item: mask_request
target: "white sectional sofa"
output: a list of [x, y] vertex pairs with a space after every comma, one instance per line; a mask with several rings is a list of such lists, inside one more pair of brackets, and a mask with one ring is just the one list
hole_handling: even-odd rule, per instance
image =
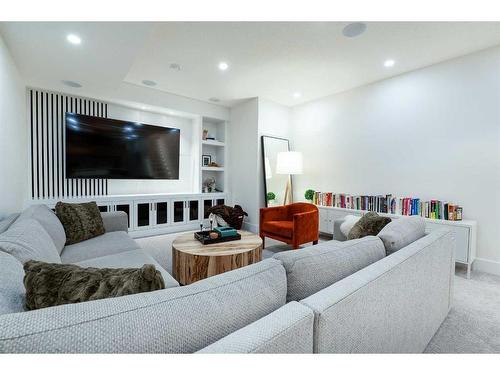
[[30, 311], [22, 310], [23, 289], [22, 282], [23, 272], [21, 262], [5, 252], [5, 235], [24, 218], [37, 219], [60, 247], [61, 239], [54, 235], [57, 226], [50, 210], [38, 207], [0, 224], [0, 257], [0, 352], [13, 353], [274, 353], [422, 352], [446, 316], [451, 306], [454, 269], [454, 238], [450, 232], [436, 230], [386, 257], [383, 242], [376, 236], [347, 242], [331, 241], [307, 248], [279, 253], [272, 259], [206, 279], [188, 286], [179, 287], [175, 280], [139, 247], [125, 232], [127, 219], [124, 213], [103, 214], [107, 234], [82, 243], [77, 247], [61, 247], [60, 261], [95, 267], [138, 267], [145, 263], [156, 264], [164, 276], [168, 288], [159, 291]]

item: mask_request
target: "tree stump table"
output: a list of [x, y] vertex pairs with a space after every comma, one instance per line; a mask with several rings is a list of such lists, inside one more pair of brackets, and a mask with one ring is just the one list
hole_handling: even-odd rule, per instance
[[262, 259], [262, 239], [257, 235], [253, 233], [240, 230], [241, 240], [231, 241], [205, 245], [195, 239], [193, 233], [187, 233], [180, 236], [175, 239], [172, 244], [172, 268], [174, 278], [182, 285], [187, 285], [205, 278], [252, 264], [258, 262]]

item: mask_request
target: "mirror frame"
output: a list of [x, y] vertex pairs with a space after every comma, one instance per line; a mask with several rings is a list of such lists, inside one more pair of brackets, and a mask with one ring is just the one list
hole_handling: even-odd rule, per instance
[[[264, 184], [264, 197], [265, 205], [266, 209], [268, 207], [267, 194], [267, 185], [265, 171], [265, 138], [269, 138], [276, 139], [284, 141], [286, 141], [287, 145], [287, 151], [290, 151], [290, 143], [289, 139], [278, 137], [265, 135], [261, 135], [261, 146], [262, 152], [261, 150], [262, 158], [262, 169]], [[289, 176], [290, 180], [290, 184], [293, 192], [293, 184], [292, 175]]]

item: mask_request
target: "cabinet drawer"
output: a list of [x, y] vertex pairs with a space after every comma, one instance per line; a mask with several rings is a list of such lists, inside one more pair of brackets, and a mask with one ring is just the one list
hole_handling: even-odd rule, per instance
[[469, 236], [469, 228], [465, 227], [457, 227], [447, 226], [426, 222], [426, 230], [429, 231], [446, 228], [453, 232], [455, 237], [456, 246], [455, 253], [455, 261], [462, 263], [468, 263]]

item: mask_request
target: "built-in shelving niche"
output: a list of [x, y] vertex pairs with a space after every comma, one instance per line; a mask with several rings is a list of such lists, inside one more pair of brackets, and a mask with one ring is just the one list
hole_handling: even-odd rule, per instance
[[[221, 192], [225, 192], [227, 184], [225, 170], [226, 170], [227, 156], [226, 138], [227, 132], [227, 125], [226, 121], [205, 117], [202, 118], [201, 141], [202, 149], [200, 162], [201, 172], [201, 188], [203, 193], [204, 181], [208, 178], [214, 178], [216, 182], [216, 189]], [[210, 156], [211, 161], [217, 163], [218, 167], [212, 167], [203, 165], [203, 158], [204, 154]], [[208, 132], [207, 137], [212, 139], [203, 139], [205, 130]]]

